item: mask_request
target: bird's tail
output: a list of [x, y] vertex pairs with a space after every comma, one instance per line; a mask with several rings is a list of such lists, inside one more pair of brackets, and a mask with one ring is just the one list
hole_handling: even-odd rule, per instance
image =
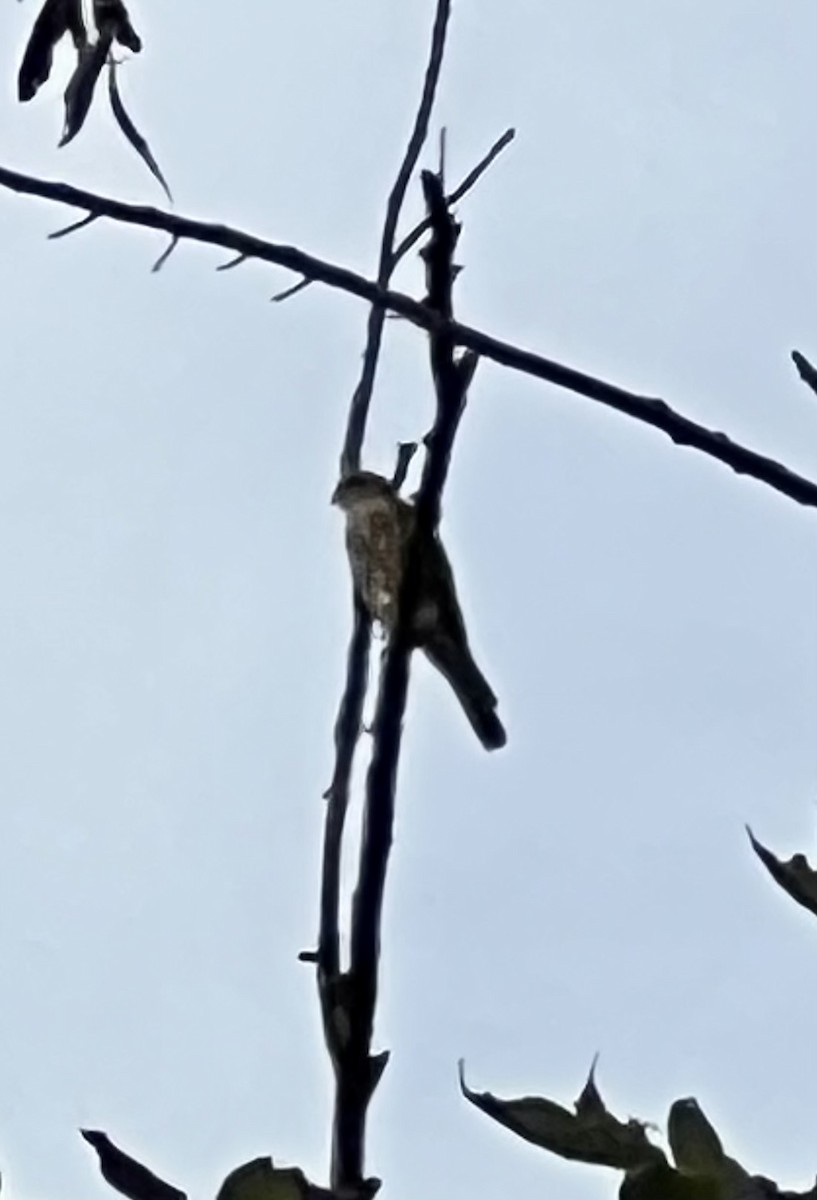
[[507, 734], [496, 712], [497, 699], [486, 679], [481, 673], [468, 649], [447, 638], [437, 638], [432, 645], [427, 644], [423, 647], [428, 658], [450, 683], [469, 721], [485, 750], [499, 749], [506, 744]]

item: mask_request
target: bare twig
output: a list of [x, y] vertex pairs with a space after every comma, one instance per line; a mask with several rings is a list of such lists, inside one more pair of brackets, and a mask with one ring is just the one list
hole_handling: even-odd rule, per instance
[[[427, 136], [430, 118], [441, 70], [450, 11], [450, 0], [438, 0], [422, 94], [407, 149], [389, 198], [382, 235], [377, 281], [381, 288], [387, 288], [395, 267], [394, 240], [400, 213], [410, 179]], [[370, 310], [362, 373], [351, 402], [344, 445], [341, 457], [341, 475], [359, 467], [366, 422], [371, 401], [383, 330], [386, 308], [376, 301]]]
[[[464, 197], [478, 181], [492, 163], [504, 149], [515, 138], [515, 129], [509, 128], [494, 144], [487, 153], [446, 199], [450, 207]], [[394, 254], [395, 264], [401, 260], [408, 252], [431, 227], [429, 218], [427, 217], [420, 222], [404, 237], [395, 250]]]
[[[449, 205], [453, 205], [465, 196], [475, 185], [497, 157], [515, 137], [515, 129], [508, 128], [447, 198]], [[394, 251], [392, 267], [392, 272], [409, 251], [431, 227], [427, 217], [422, 220], [403, 238]], [[285, 300], [310, 286], [316, 280], [305, 278], [291, 287], [273, 296], [272, 300], [277, 302]]]
[[418, 448], [417, 442], [401, 442], [398, 447], [398, 455], [394, 473], [391, 481], [395, 491], [399, 491], [405, 481], [408, 469]]
[[109, 61], [108, 89], [112, 112], [123, 134], [142, 159], [167, 196], [169, 203], [174, 204], [173, 197], [166, 180], [154, 156], [146, 139], [136, 127], [125, 106], [120, 93], [117, 78], [117, 65], [112, 55]]
[[158, 273], [162, 268], [178, 245], [179, 239], [174, 236], [164, 251], [159, 256], [154, 263], [151, 269], [152, 273]]
[[231, 259], [215, 268], [216, 272], [224, 272], [235, 268], [247, 261], [247, 256], [243, 254], [240, 254], [235, 256]]
[[91, 213], [83, 218], [57, 230], [47, 235], [49, 240], [56, 240], [68, 235], [92, 223], [99, 218], [97, 214]]
[[312, 281], [308, 279], [304, 278], [297, 283], [286, 289], [275, 294], [271, 298], [273, 302], [282, 302], [297, 294], [309, 286]]
[[[694, 448], [806, 506], [817, 507], [817, 485], [766, 456], [757, 453], [677, 413], [663, 400], [639, 395], [492, 336], [476, 328], [452, 321], [448, 328], [455, 344], [511, 369], [572, 391], [663, 431], [676, 443]], [[132, 205], [59, 183], [41, 180], [0, 167], [0, 186], [73, 206], [130, 225], [163, 231], [179, 238], [216, 246], [239, 255], [275, 264], [393, 311], [429, 333], [439, 328], [440, 319], [429, 307], [404, 294], [386, 289], [354, 272], [308, 254], [296, 248], [272, 243], [227, 226], [196, 221], [152, 208]]]
[[509, 128], [497, 140], [482, 159], [463, 180], [453, 192], [448, 195], [447, 200], [449, 207], [458, 202], [467, 192], [471, 190], [488, 168], [503, 150], [514, 140], [516, 133], [515, 128]]

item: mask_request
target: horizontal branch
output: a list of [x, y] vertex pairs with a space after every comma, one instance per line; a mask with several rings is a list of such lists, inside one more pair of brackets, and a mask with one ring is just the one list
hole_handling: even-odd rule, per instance
[[444, 323], [429, 307], [404, 294], [383, 288], [350, 270], [322, 260], [290, 246], [276, 244], [223, 225], [201, 222], [148, 207], [133, 205], [79, 189], [65, 183], [41, 180], [0, 167], [0, 186], [78, 208], [123, 223], [164, 232], [172, 238], [192, 240], [280, 266], [393, 311], [433, 334], [445, 327], [454, 342], [500, 364], [587, 397], [663, 431], [677, 444], [689, 446], [726, 464], [737, 473], [750, 476], [803, 505], [817, 507], [817, 485], [785, 468], [782, 464], [733, 442], [724, 433], [712, 431], [680, 415], [662, 400], [635, 394], [457, 322]]

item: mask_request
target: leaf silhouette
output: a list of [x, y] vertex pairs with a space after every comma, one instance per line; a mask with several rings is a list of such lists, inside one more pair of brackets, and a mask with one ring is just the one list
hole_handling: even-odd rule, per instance
[[801, 353], [796, 349], [791, 351], [791, 358], [796, 367], [801, 379], [817, 394], [817, 368]]
[[146, 1167], [116, 1146], [103, 1131], [80, 1129], [81, 1135], [98, 1153], [101, 1174], [110, 1185], [130, 1200], [187, 1200], [186, 1193], [161, 1179]]
[[100, 34], [110, 32], [113, 39], [136, 54], [142, 49], [142, 42], [132, 25], [127, 9], [123, 0], [94, 0], [93, 5], [94, 20]]
[[631, 1171], [666, 1162], [663, 1151], [649, 1142], [644, 1124], [631, 1118], [625, 1123], [616, 1118], [606, 1108], [596, 1087], [593, 1068], [572, 1112], [547, 1098], [528, 1096], [506, 1100], [487, 1092], [477, 1093], [467, 1087], [464, 1077], [464, 1065], [460, 1060], [460, 1085], [463, 1095], [473, 1104], [495, 1120], [526, 1140], [564, 1158]]
[[780, 1194], [776, 1184], [762, 1176], [753, 1176], [738, 1162], [725, 1153], [720, 1138], [693, 1096], [673, 1101], [668, 1117], [667, 1134], [677, 1170], [683, 1177], [694, 1184], [702, 1200], [766, 1200]]
[[33, 98], [49, 77], [53, 62], [53, 49], [65, 34], [69, 31], [78, 50], [85, 46], [88, 40], [82, 13], [81, 0], [46, 0], [36, 19], [24, 53], [18, 77], [18, 97], [23, 103]]
[[120, 128], [127, 139], [144, 161], [151, 172], [163, 188], [171, 204], [173, 199], [170, 189], [152, 153], [146, 140], [136, 128], [123, 104], [117, 82], [115, 62], [112, 58], [109, 64], [108, 89], [111, 106], [115, 118]]
[[[274, 1167], [271, 1157], [261, 1157], [244, 1164], [231, 1172], [227, 1177], [219, 1190], [216, 1200], [331, 1200], [332, 1194], [326, 1190], [310, 1183], [300, 1168], [295, 1167], [283, 1168]], [[371, 1195], [372, 1189], [364, 1186], [356, 1192], [352, 1192], [352, 1198]]]
[[817, 914], [817, 870], [811, 868], [806, 857], [799, 852], [786, 861], [780, 860], [754, 837], [751, 829], [747, 826], [747, 833], [754, 851], [766, 867], [775, 882], [797, 902], [814, 914]]
[[111, 43], [111, 34], [101, 33], [96, 43], [79, 48], [77, 65], [67, 86], [65, 94], [65, 123], [63, 133], [58, 145], [62, 147], [70, 142], [82, 128], [92, 103], [95, 86], [108, 55]]

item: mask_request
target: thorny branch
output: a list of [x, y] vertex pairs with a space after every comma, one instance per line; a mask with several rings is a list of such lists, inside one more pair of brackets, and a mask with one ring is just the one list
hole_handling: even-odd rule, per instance
[[[723, 433], [706, 428], [676, 412], [663, 400], [639, 395], [484, 333], [480, 330], [454, 321], [445, 324], [453, 342], [501, 365], [577, 393], [659, 429], [678, 444], [694, 448], [806, 506], [817, 507], [817, 485], [771, 459], [734, 442]], [[429, 333], [441, 328], [440, 319], [429, 307], [400, 292], [383, 289], [358, 274], [289, 246], [279, 245], [226, 226], [197, 221], [148, 207], [136, 206], [53, 181], [44, 181], [0, 167], [0, 186], [73, 206], [126, 224], [163, 231], [172, 237], [217, 246], [240, 256], [270, 262], [393, 311]]]

